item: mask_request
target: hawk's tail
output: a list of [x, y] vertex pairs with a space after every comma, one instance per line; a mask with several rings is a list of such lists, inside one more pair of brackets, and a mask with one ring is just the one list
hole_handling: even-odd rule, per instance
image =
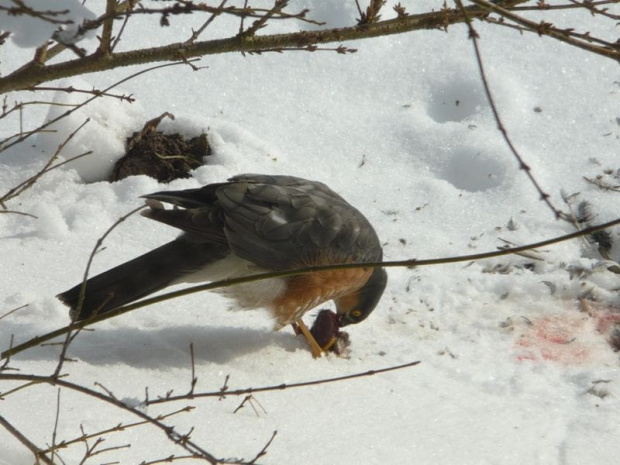
[[83, 282], [56, 296], [69, 307], [73, 321], [85, 320], [95, 315], [103, 314], [160, 290], [186, 275], [196, 271], [228, 254], [222, 247], [208, 243], [195, 243], [184, 240], [175, 240], [154, 250], [87, 280], [83, 299], [80, 303], [80, 297]]

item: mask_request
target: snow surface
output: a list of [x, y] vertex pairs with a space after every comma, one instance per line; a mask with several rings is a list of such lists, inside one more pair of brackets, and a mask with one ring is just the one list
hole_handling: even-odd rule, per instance
[[[358, 373], [418, 360], [416, 367], [337, 383], [256, 394], [258, 416], [248, 404], [234, 414], [243, 397], [209, 398], [147, 408], [152, 416], [192, 404], [196, 410], [164, 420], [183, 433], [193, 428], [192, 439], [217, 457], [253, 458], [277, 429], [277, 435], [260, 464], [585, 464], [614, 463], [620, 453], [620, 364], [607, 339], [615, 326], [620, 276], [603, 267], [596, 248], [576, 239], [540, 250], [541, 261], [514, 256], [480, 262], [408, 269], [390, 267], [387, 291], [371, 318], [349, 330], [352, 341], [349, 357], [312, 360], [304, 341], [287, 329], [271, 332], [273, 323], [265, 312], [230, 312], [223, 297], [205, 293], [168, 301], [103, 322], [78, 336], [67, 354], [77, 362], [65, 365], [69, 380], [97, 390], [99, 382], [119, 398], [138, 406], [148, 387], [149, 397], [186, 393], [190, 385], [190, 342], [194, 347], [198, 392], [219, 391], [228, 376], [229, 389], [277, 385]], [[62, 152], [64, 159], [92, 149], [94, 154], [48, 174], [7, 207], [37, 216], [0, 214], [1, 314], [28, 303], [28, 307], [0, 320], [0, 344], [6, 349], [13, 334], [17, 343], [68, 324], [67, 310], [53, 296], [78, 282], [97, 239], [121, 216], [142, 203], [138, 196], [159, 190], [195, 187], [246, 172], [289, 174], [324, 181], [367, 215], [383, 240], [386, 260], [442, 257], [495, 250], [505, 240], [520, 245], [572, 232], [571, 224], [555, 220], [505, 146], [487, 104], [465, 26], [453, 26], [447, 32], [427, 31], [344, 44], [360, 51], [344, 57], [331, 52], [212, 56], [202, 59], [200, 72], [181, 65], [149, 72], [113, 90], [136, 97], [136, 104], [101, 99], [54, 126], [56, 133], [45, 133], [0, 157], [0, 187], [3, 192], [35, 173], [87, 116], [91, 119]], [[487, 75], [502, 117], [512, 139], [555, 205], [566, 210], [561, 191], [591, 202], [597, 223], [615, 219], [620, 211], [620, 194], [587, 184], [584, 179], [620, 169], [618, 64], [546, 38], [477, 24]], [[193, 136], [206, 131], [215, 152], [192, 178], [161, 185], [146, 176], [131, 177], [115, 183], [101, 182], [123, 151], [124, 138], [166, 110], [177, 117], [162, 123], [164, 130]], [[58, 390], [50, 386], [35, 386], [8, 396], [0, 405], [0, 413], [40, 447], [52, 443]], [[134, 215], [108, 236], [90, 271], [97, 273], [172, 239], [176, 231]], [[155, 428], [144, 426], [107, 435], [102, 447], [120, 447], [94, 457], [88, 463], [138, 463], [184, 453]], [[137, 419], [85, 396], [62, 390], [57, 439], [69, 439]], [[129, 29], [120, 47], [149, 46], [191, 34], [192, 17], [173, 18], [173, 27], [161, 29], [145, 18], [140, 29]], [[31, 349], [11, 361], [23, 373], [50, 374], [57, 363], [57, 346]], [[354, 22], [354, 2], [316, 0], [303, 2], [334, 27]], [[0, 428], [0, 465], [31, 464], [33, 456], [12, 436]], [[565, 10], [553, 16], [558, 25], [576, 25], [613, 38], [614, 24]], [[88, 75], [61, 84], [102, 89], [137, 70], [133, 68]], [[28, 107], [23, 116], [29, 128], [60, 111]], [[19, 49], [2, 47], [3, 75], [19, 65]], [[222, 36], [239, 25], [223, 17], [214, 23], [209, 37]], [[65, 464], [78, 463], [84, 452], [83, 444], [60, 451]], [[287, 32], [310, 26], [283, 21], [272, 24], [265, 33]], [[442, 6], [425, 0], [409, 7], [415, 13]], [[1, 121], [0, 136], [12, 135], [18, 121]], [[57, 94], [55, 102], [79, 101], [79, 94]], [[586, 295], [595, 300], [586, 313], [577, 298]], [[52, 99], [40, 92], [9, 97]], [[611, 258], [620, 259], [617, 244]]]
[[[11, 39], [17, 46], [27, 48], [40, 46], [50, 38], [57, 31], [58, 37], [64, 43], [72, 43], [81, 40], [82, 36], [78, 29], [84, 19], [95, 19], [94, 15], [91, 11], [76, 0], [23, 0], [19, 2], [12, 0], [0, 0], [0, 30], [12, 32]], [[32, 11], [32, 15], [16, 13], [22, 5]]]

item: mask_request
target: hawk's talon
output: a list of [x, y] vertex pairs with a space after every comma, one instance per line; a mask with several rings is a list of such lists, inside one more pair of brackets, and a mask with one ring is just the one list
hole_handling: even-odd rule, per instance
[[294, 323], [305, 337], [310, 347], [313, 358], [318, 358], [323, 355], [324, 351], [321, 347], [316, 341], [314, 337], [301, 318]]

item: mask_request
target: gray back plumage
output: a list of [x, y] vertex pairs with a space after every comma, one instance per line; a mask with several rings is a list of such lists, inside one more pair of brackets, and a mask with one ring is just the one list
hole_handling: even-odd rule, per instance
[[174, 204], [188, 210], [155, 210], [144, 212], [146, 216], [182, 229], [197, 239], [226, 243], [235, 254], [266, 269], [283, 270], [323, 263], [335, 263], [381, 261], [382, 251], [375, 231], [366, 218], [356, 209], [324, 184], [290, 176], [276, 176], [245, 174], [231, 178], [227, 183], [209, 185], [199, 189], [151, 194], [145, 197]]

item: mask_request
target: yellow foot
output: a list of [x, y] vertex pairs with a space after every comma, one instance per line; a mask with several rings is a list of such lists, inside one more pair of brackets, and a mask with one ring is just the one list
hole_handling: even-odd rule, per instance
[[293, 325], [296, 330], [299, 329], [306, 339], [310, 347], [312, 354], [313, 358], [317, 358], [321, 357], [324, 351], [323, 350], [316, 341], [307, 327], [300, 317]]

